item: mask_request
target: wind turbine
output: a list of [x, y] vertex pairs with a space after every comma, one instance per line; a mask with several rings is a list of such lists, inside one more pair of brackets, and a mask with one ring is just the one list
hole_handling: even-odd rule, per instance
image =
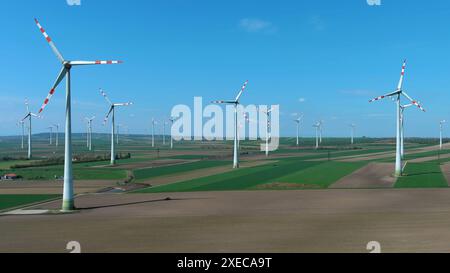
[[446, 120], [442, 120], [441, 122], [440, 120], [440, 150], [444, 149], [443, 148], [443, 126], [445, 122], [446, 124]]
[[266, 133], [266, 147], [265, 152], [267, 158], [269, 155], [269, 138], [270, 140], [269, 130], [271, 126], [270, 121], [270, 113], [275, 109], [271, 108], [267, 111], [264, 111], [264, 112], [267, 116]]
[[316, 149], [320, 148], [319, 147], [319, 131], [321, 127], [321, 123], [319, 122], [315, 124], [312, 126], [316, 128]]
[[24, 147], [24, 133], [25, 135], [24, 128], [24, 121], [23, 120], [19, 121], [17, 125], [19, 125], [20, 123], [22, 131], [21, 140], [21, 148], [23, 151]]
[[32, 157], [32, 119], [33, 117], [38, 118], [40, 117], [38, 115], [31, 112], [30, 113], [28, 101], [27, 100], [25, 101], [27, 112], [26, 116], [23, 118], [21, 122], [24, 123], [27, 118], [28, 120], [28, 159], [30, 160]]
[[[243, 118], [244, 116], [244, 121], [242, 122], [238, 122], [238, 140], [238, 151], [240, 151], [240, 146], [241, 132], [243, 128], [245, 129], [245, 125], [250, 122], [250, 119], [247, 113], [244, 113]], [[244, 130], [243, 134], [244, 136], [244, 140], [246, 139], [245, 134], [245, 130]]]
[[115, 152], [115, 144], [114, 146], [115, 138], [115, 108], [118, 107], [126, 106], [130, 106], [134, 103], [129, 102], [125, 103], [112, 103], [110, 99], [107, 96], [105, 92], [101, 89], [100, 90], [101, 94], [110, 105], [109, 111], [106, 116], [104, 120], [105, 125], [108, 120], [110, 115], [112, 114], [112, 118], [111, 139], [111, 165], [115, 165], [115, 159], [116, 161]]
[[56, 147], [60, 146], [59, 145], [59, 124], [54, 124], [56, 125], [52, 125], [56, 128], [56, 133], [55, 137]]
[[402, 160], [404, 157], [404, 119], [404, 112], [406, 108], [413, 106], [413, 104], [410, 104], [406, 105], [400, 105], [400, 111], [401, 109], [400, 118], [401, 131], [400, 134], [400, 143], [401, 147], [400, 150]]
[[53, 143], [53, 136], [52, 138], [53, 132], [53, 127], [51, 126], [46, 129], [49, 129], [49, 144], [52, 145]]
[[321, 122], [320, 120], [318, 124], [319, 126], [319, 130], [320, 144], [322, 144], [322, 140], [323, 128], [323, 120], [321, 120]]
[[163, 121], [163, 145], [166, 145], [166, 125], [168, 124], [167, 121]]
[[74, 202], [73, 182], [72, 163], [72, 138], [71, 115], [71, 70], [73, 66], [92, 65], [115, 64], [123, 63], [120, 61], [70, 61], [65, 59], [56, 47], [52, 40], [40, 24], [36, 18], [35, 22], [54, 53], [63, 66], [56, 80], [39, 112], [40, 114], [47, 105], [54, 94], [57, 87], [66, 76], [66, 98], [65, 143], [64, 174], [64, 189], [62, 209], [64, 211], [70, 211], [75, 209]]
[[[173, 138], [171, 130], [170, 133], [170, 148], [173, 149]], [[171, 122], [171, 126], [173, 127], [173, 124], [176, 119], [175, 117], [172, 117], [168, 120]]]
[[240, 99], [248, 84], [248, 81], [246, 81], [241, 88], [236, 98], [232, 101], [214, 101], [211, 103], [220, 104], [229, 104], [234, 105], [234, 143], [233, 162], [233, 168], [239, 168], [239, 161], [238, 134], [238, 106], [240, 103]]
[[91, 150], [92, 152], [92, 124], [93, 120], [97, 117], [94, 116], [90, 118], [87, 118], [86, 116], [85, 120], [87, 121], [87, 146], [90, 152]]
[[155, 126], [157, 123], [157, 122], [153, 117], [152, 122], [152, 147], [155, 147]]
[[297, 131], [296, 142], [297, 148], [299, 145], [299, 141], [300, 129], [300, 125], [302, 120], [304, 116], [305, 115], [301, 115], [296, 119], [293, 121], [295, 122], [297, 126]]
[[400, 79], [396, 91], [387, 94], [373, 99], [368, 102], [372, 102], [380, 100], [389, 97], [391, 97], [395, 99], [397, 106], [397, 116], [396, 121], [397, 119], [396, 143], [396, 151], [395, 174], [397, 176], [402, 176], [402, 166], [401, 147], [402, 121], [401, 98], [402, 95], [408, 99], [414, 105], [424, 112], [425, 112], [424, 108], [415, 100], [412, 99], [408, 94], [403, 91], [403, 82], [405, 73], [406, 65], [406, 59], [403, 64]]
[[351, 124], [349, 125], [351, 129], [351, 145], [355, 144], [354, 143], [354, 135], [356, 126], [355, 124]]
[[116, 144], [119, 145], [119, 139], [120, 131], [120, 127], [122, 127], [122, 124], [118, 123], [120, 124], [117, 124], [116, 133]]

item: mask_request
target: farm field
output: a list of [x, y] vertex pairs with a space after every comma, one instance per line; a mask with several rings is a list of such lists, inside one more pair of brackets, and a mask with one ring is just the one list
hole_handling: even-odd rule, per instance
[[[47, 244], [44, 249], [40, 247], [40, 236], [49, 236], [44, 229], [34, 232], [32, 236], [25, 236], [26, 228], [14, 231], [18, 225], [40, 225], [43, 220], [60, 229], [72, 221], [84, 221], [92, 232], [87, 236], [70, 229], [66, 235], [96, 242], [101, 236], [101, 222], [115, 227], [110, 232], [121, 235], [124, 240], [118, 240], [109, 247], [100, 243], [86, 246], [91, 252], [106, 252], [115, 250], [144, 252], [151, 251], [193, 250], [209, 252], [216, 248], [226, 251], [246, 251], [260, 247], [267, 251], [281, 252], [314, 250], [320, 252], [336, 249], [359, 252], [365, 249], [360, 246], [368, 238], [375, 235], [368, 226], [360, 236], [345, 242], [346, 226], [361, 225], [361, 220], [386, 224], [382, 238], [393, 240], [394, 244], [385, 246], [388, 251], [407, 250], [414, 245], [399, 246], [396, 241], [424, 235], [414, 229], [407, 235], [395, 231], [399, 224], [415, 225], [418, 221], [413, 217], [400, 217], [404, 210], [415, 209], [412, 193], [421, 202], [433, 201], [444, 207], [450, 173], [446, 164], [450, 151], [449, 143], [439, 154], [440, 160], [435, 156], [439, 148], [426, 142], [407, 143], [405, 176], [393, 177], [392, 164], [393, 145], [390, 141], [373, 139], [350, 146], [340, 139], [324, 139], [324, 147], [315, 151], [312, 139], [305, 139], [298, 149], [292, 139], [281, 139], [281, 149], [266, 157], [255, 142], [243, 141], [241, 149], [241, 169], [232, 169], [232, 142], [215, 143], [187, 142], [177, 143], [173, 150], [161, 144], [161, 139], [157, 137], [157, 147], [149, 148], [149, 139], [142, 136], [124, 136], [117, 151], [128, 158], [119, 159], [114, 167], [107, 161], [109, 149], [107, 136], [98, 135], [94, 151], [87, 151], [81, 135], [75, 137], [76, 148], [73, 154], [81, 160], [74, 163], [76, 213], [55, 218], [61, 204], [63, 165], [58, 159], [62, 154], [63, 148], [56, 150], [46, 145], [46, 135], [36, 137], [37, 152], [32, 161], [22, 159], [22, 152], [13, 153], [8, 146], [0, 145], [0, 154], [8, 154], [8, 158], [0, 162], [0, 174], [15, 173], [21, 177], [19, 181], [0, 181], [0, 225], [8, 231], [8, 237], [19, 242], [10, 252], [26, 246], [31, 252], [42, 250], [60, 253], [59, 244]], [[225, 244], [230, 238], [226, 228], [253, 240]], [[312, 232], [319, 223], [337, 226], [335, 236], [325, 236], [331, 232], [325, 228]], [[121, 226], [131, 226], [143, 243], [139, 246], [137, 237], [120, 232]], [[395, 209], [387, 210], [386, 203], [403, 200], [401, 210]], [[193, 242], [199, 239], [208, 242], [217, 231], [221, 234], [214, 245]], [[33, 211], [49, 211], [41, 215], [27, 215], [21, 208], [30, 206]], [[251, 227], [255, 232], [253, 236], [228, 222]], [[178, 228], [181, 223], [200, 219], [201, 226], [194, 224]], [[167, 229], [172, 237], [150, 236], [148, 232], [158, 234]], [[263, 229], [268, 216], [279, 223]], [[283, 231], [275, 243], [272, 228]], [[334, 245], [327, 246], [321, 238], [335, 241]], [[380, 217], [380, 211], [389, 211], [389, 218]], [[304, 235], [298, 237], [292, 228], [302, 230]], [[338, 215], [347, 215], [337, 223], [333, 219]], [[189, 229], [201, 230], [203, 235], [188, 232]], [[417, 215], [423, 217], [428, 209], [422, 207], [422, 212]], [[443, 248], [438, 240], [432, 246]], [[333, 217], [322, 218], [322, 211]], [[429, 221], [438, 221], [431, 213]], [[48, 200], [56, 200], [40, 205], [34, 205]], [[25, 215], [8, 215], [19, 211]], [[438, 229], [443, 222], [429, 228]], [[359, 214], [370, 211], [363, 219]], [[372, 208], [368, 208], [368, 200], [372, 200]], [[343, 204], [332, 209], [330, 205]], [[93, 216], [101, 221], [89, 220]], [[345, 244], [335, 244], [344, 240]]]
[[0, 211], [2, 210], [9, 209], [22, 206], [25, 205], [29, 205], [35, 203], [49, 200], [57, 198], [60, 195], [53, 195], [49, 194], [41, 195], [35, 195], [27, 194], [23, 195], [11, 194], [0, 194]]

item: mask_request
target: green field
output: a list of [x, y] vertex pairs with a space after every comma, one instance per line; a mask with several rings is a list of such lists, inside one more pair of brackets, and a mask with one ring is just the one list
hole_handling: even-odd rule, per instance
[[[109, 180], [135, 182], [145, 182], [156, 178], [182, 174], [200, 170], [207, 172], [211, 167], [230, 166], [222, 173], [206, 177], [183, 181], [168, 185], [163, 185], [143, 190], [141, 192], [211, 191], [240, 190], [325, 189], [341, 178], [364, 166], [368, 161], [392, 162], [393, 156], [358, 162], [338, 162], [332, 161], [340, 157], [364, 155], [385, 152], [394, 152], [394, 139], [357, 138], [355, 145], [349, 145], [349, 138], [324, 138], [322, 148], [314, 150], [315, 138], [301, 138], [301, 147], [296, 148], [295, 143], [296, 139], [292, 137], [280, 139], [280, 149], [270, 154], [267, 164], [235, 170], [231, 170], [232, 141], [216, 141], [212, 142], [184, 141], [175, 143], [175, 149], [171, 150], [168, 144], [163, 145], [161, 136], [156, 137], [156, 147], [151, 147], [150, 136], [138, 135], [129, 136], [121, 135], [120, 145], [117, 146], [117, 152], [126, 155], [130, 154], [132, 158], [119, 160], [114, 168], [109, 167], [109, 160], [73, 164], [74, 179], [79, 180]], [[52, 180], [63, 177], [63, 166], [60, 159], [56, 165], [41, 167], [31, 166], [24, 168], [10, 168], [15, 165], [26, 165], [31, 163], [44, 164], [50, 160], [63, 158], [64, 146], [57, 147], [48, 145], [48, 134], [33, 135], [33, 161], [22, 160], [26, 157], [26, 149], [20, 149], [20, 137], [0, 137], [0, 174], [16, 173], [25, 180]], [[445, 187], [446, 183], [435, 159], [429, 162], [417, 164], [409, 164], [406, 170], [406, 175], [398, 180], [396, 187]], [[94, 151], [87, 151], [84, 134], [73, 134], [74, 157], [85, 159], [107, 158], [110, 150], [110, 134], [96, 134], [93, 139]], [[437, 155], [437, 150], [424, 152], [420, 152], [415, 149], [432, 145], [437, 143], [435, 139], [408, 139], [406, 160]], [[241, 152], [246, 160], [252, 161], [252, 157], [263, 154], [259, 149], [259, 141], [241, 141]], [[169, 159], [198, 161], [168, 166], [157, 166], [149, 168], [154, 160]], [[443, 157], [449, 154], [450, 150], [440, 151]], [[450, 158], [442, 158], [440, 162], [448, 162]], [[277, 157], [282, 154], [287, 154], [293, 157]], [[254, 160], [261, 160], [260, 156]]]
[[[363, 166], [366, 163], [316, 162], [287, 159], [275, 163], [249, 168], [245, 168], [207, 177], [144, 189], [137, 192], [155, 193], [158, 192], [175, 192], [198, 191], [215, 191], [240, 190], [273, 189], [272, 183], [281, 183], [281, 185], [275, 185], [275, 189], [287, 189], [312, 188], [326, 188], [333, 183], [344, 176]], [[293, 183], [298, 185], [291, 187], [283, 187], [288, 183]]]
[[17, 207], [24, 206], [28, 204], [31, 204], [41, 202], [48, 200], [54, 199], [59, 197], [59, 195], [53, 195], [49, 194], [45, 195], [28, 195], [24, 194], [8, 195], [0, 194], [0, 210], [3, 210]]
[[338, 180], [364, 166], [368, 163], [364, 162], [354, 162], [350, 163], [346, 162], [336, 162], [332, 161], [321, 164], [302, 170], [287, 175], [282, 177], [278, 178], [278, 182], [283, 183], [278, 186], [282, 189], [289, 188], [290, 186], [284, 184], [300, 184], [307, 188], [309, 187], [314, 188], [327, 188], [331, 185]]
[[404, 172], [404, 176], [400, 177], [395, 184], [395, 188], [439, 188], [448, 187], [447, 182], [445, 178], [442, 173], [439, 165], [435, 163], [409, 163]]
[[221, 166], [230, 165], [229, 161], [200, 161], [196, 162], [188, 163], [173, 165], [174, 166], [169, 166], [154, 168], [139, 169], [134, 171], [134, 175], [137, 180], [143, 180], [152, 178], [162, 176], [177, 174], [190, 171]]

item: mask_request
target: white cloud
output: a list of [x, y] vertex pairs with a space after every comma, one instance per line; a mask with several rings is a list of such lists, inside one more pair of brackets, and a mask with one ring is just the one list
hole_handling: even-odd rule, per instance
[[239, 25], [240, 28], [248, 32], [274, 32], [276, 29], [271, 22], [262, 20], [261, 19], [251, 18], [245, 18], [240, 20]]
[[299, 102], [302, 103], [306, 102], [306, 99], [304, 98], [299, 98]]

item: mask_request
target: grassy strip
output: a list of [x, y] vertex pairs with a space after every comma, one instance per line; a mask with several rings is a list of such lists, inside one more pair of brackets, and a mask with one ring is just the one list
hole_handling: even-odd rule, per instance
[[395, 184], [395, 188], [439, 188], [448, 187], [446, 179], [442, 173], [439, 165], [434, 163], [411, 163], [407, 165], [405, 171], [404, 176], [400, 177]]
[[53, 199], [59, 197], [59, 195], [53, 195], [49, 194], [45, 195], [20, 194], [14, 194], [10, 195], [2, 194], [0, 196], [0, 210], [3, 210], [17, 207], [24, 206], [26, 205]]

